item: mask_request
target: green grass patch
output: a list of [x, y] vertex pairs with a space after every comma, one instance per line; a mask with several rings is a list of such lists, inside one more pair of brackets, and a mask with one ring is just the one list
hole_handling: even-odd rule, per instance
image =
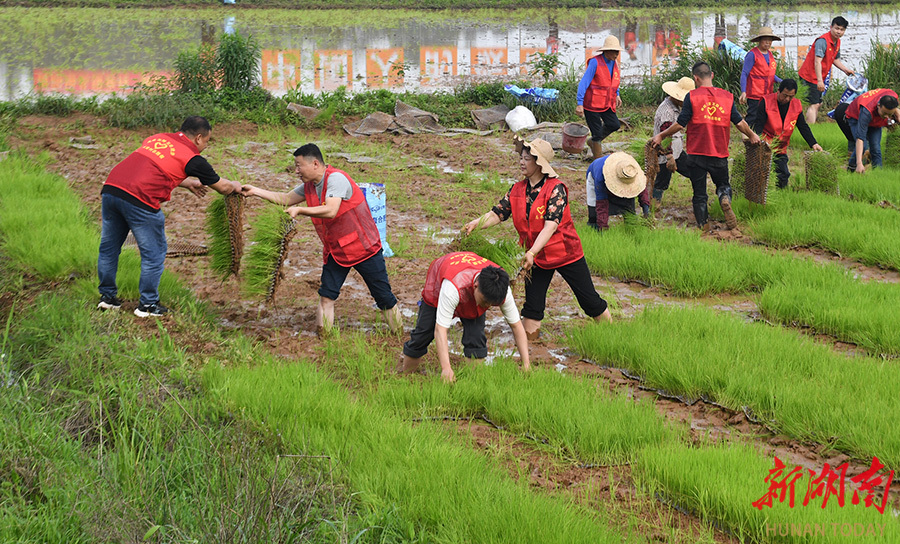
[[900, 399], [893, 390], [900, 379], [900, 367], [870, 358], [847, 358], [796, 334], [759, 324], [749, 324], [737, 318], [705, 309], [654, 308], [629, 321], [619, 321], [610, 326], [587, 326], [571, 329], [570, 341], [578, 351], [600, 363], [626, 367], [640, 373], [648, 384], [691, 397], [707, 395], [729, 408], [738, 410], [745, 406], [779, 430], [797, 439], [831, 445], [840, 450], [865, 459], [875, 455], [891, 467], [900, 467], [900, 433], [891, 422], [900, 405]]
[[[839, 182], [842, 197], [877, 204], [885, 202], [896, 208], [900, 208], [900, 170], [889, 168], [868, 169], [864, 175], [843, 171], [839, 172]], [[896, 153], [900, 158], [900, 148]]]

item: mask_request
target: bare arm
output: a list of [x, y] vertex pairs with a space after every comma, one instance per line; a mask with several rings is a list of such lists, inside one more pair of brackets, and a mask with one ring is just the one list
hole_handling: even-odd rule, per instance
[[339, 210], [342, 201], [342, 197], [327, 197], [323, 205], [310, 207], [292, 206], [286, 210], [294, 219], [299, 215], [326, 219], [330, 219], [334, 218]]
[[292, 206], [305, 201], [305, 197], [292, 191], [282, 193], [266, 190], [246, 183], [242, 188], [242, 194], [245, 196], [255, 196], [280, 205]]
[[750, 128], [746, 120], [742, 120], [735, 126], [740, 132], [748, 137], [751, 144], [759, 144], [760, 140], [759, 136]]
[[448, 328], [435, 324], [435, 345], [441, 370], [441, 375], [443, 380], [449, 383], [455, 381], [455, 376], [450, 364], [448, 338]]
[[209, 187], [223, 195], [227, 195], [235, 192], [242, 193], [242, 188], [240, 183], [235, 181], [231, 181], [220, 176], [220, 180], [213, 184], [209, 185]]
[[814, 60], [814, 65], [817, 82], [817, 86], [819, 91], [824, 91], [823, 73], [822, 67], [823, 57], [818, 57], [816, 56]]
[[654, 136], [651, 140], [655, 146], [660, 146], [662, 141], [663, 140], [685, 128], [676, 122], [671, 125], [665, 130]]
[[527, 371], [531, 369], [527, 338], [523, 323], [520, 320], [515, 323], [511, 324], [510, 327], [513, 333], [518, 352], [522, 361], [523, 370]]
[[499, 224], [501, 221], [500, 217], [492, 210], [480, 217], [471, 221], [462, 228], [466, 235], [470, 234], [478, 228], [487, 228]]
[[864, 144], [864, 140], [858, 138], [855, 140], [855, 144], [856, 166], [855, 171], [858, 173], [862, 173], [866, 170], [863, 164]]
[[197, 178], [191, 177], [192, 178], [187, 178], [178, 185], [189, 190], [199, 198], [204, 196], [207, 192], [207, 188]]
[[536, 238], [534, 244], [526, 252], [522, 267], [526, 270], [528, 270], [533, 266], [535, 256], [542, 251], [545, 246], [560, 225], [555, 221], [545, 221], [542, 229]]

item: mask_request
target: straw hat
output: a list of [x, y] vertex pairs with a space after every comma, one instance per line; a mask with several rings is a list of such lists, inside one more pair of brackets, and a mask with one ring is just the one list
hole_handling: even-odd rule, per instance
[[542, 172], [552, 178], [558, 178], [557, 174], [550, 164], [550, 160], [555, 155], [551, 144], [542, 139], [537, 138], [529, 142], [522, 139], [516, 135], [515, 140], [516, 152], [521, 153], [522, 149], [527, 149], [531, 155], [535, 157], [536, 161]]
[[676, 100], [683, 101], [689, 92], [695, 89], [695, 83], [692, 78], [682, 77], [677, 82], [673, 81], [665, 82], [662, 86], [662, 90], [671, 97]]
[[626, 152], [615, 152], [608, 156], [604, 164], [602, 172], [605, 179], [606, 186], [611, 193], [622, 198], [632, 198], [640, 194], [646, 186], [646, 177], [635, 159]]
[[596, 50], [600, 52], [607, 51], [622, 51], [619, 40], [614, 36], [610, 35], [605, 38], [603, 45]]
[[764, 37], [768, 37], [773, 39], [773, 41], [781, 41], [782, 39], [776, 35], [771, 27], [761, 27], [758, 32], [756, 36], [750, 39], [751, 42], [757, 42]]

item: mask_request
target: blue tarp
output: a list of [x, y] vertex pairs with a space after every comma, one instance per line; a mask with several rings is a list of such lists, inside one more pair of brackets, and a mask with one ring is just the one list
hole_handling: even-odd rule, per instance
[[550, 88], [544, 88], [536, 87], [524, 89], [512, 84], [508, 84], [504, 87], [507, 92], [514, 94], [520, 101], [540, 104], [541, 103], [550, 103], [556, 101], [559, 94], [559, 90]]

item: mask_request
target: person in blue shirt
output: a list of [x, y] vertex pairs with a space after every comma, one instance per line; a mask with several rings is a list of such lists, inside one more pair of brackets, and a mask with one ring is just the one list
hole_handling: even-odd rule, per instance
[[585, 72], [579, 84], [577, 98], [576, 114], [584, 117], [591, 132], [591, 138], [588, 143], [595, 161], [602, 154], [601, 141], [620, 128], [620, 122], [616, 114], [616, 107], [622, 103], [619, 94], [620, 73], [617, 59], [622, 49], [616, 36], [607, 36], [599, 54], [588, 60]]
[[638, 195], [644, 217], [649, 217], [650, 201], [645, 174], [632, 156], [624, 152], [616, 152], [593, 161], [587, 170], [586, 176], [589, 217], [588, 225], [598, 230], [608, 229], [608, 220], [610, 215], [635, 214], [635, 197]]
[[744, 61], [740, 79], [741, 93], [739, 100], [741, 104], [747, 104], [747, 114], [745, 119], [752, 128], [756, 119], [759, 105], [763, 97], [774, 92], [774, 83], [781, 83], [782, 79], [775, 74], [776, 64], [771, 48], [773, 41], [781, 41], [780, 37], [776, 36], [770, 27], [761, 27], [756, 37], [749, 40], [758, 44], [746, 54]]

